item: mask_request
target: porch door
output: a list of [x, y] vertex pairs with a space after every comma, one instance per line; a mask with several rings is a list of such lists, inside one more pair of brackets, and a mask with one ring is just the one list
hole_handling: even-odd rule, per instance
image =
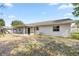
[[30, 34], [30, 28], [28, 28], [28, 34]]

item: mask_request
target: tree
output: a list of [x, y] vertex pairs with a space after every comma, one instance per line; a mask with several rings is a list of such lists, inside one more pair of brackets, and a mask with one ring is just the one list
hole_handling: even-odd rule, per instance
[[[79, 3], [73, 3], [73, 8], [74, 12], [73, 10], [72, 14], [77, 17], [79, 16]], [[78, 28], [79, 28], [79, 20], [75, 20], [75, 22]]]
[[0, 9], [2, 9], [2, 11], [0, 11], [0, 14], [2, 17], [3, 13], [3, 9], [6, 8], [5, 4], [1, 3], [3, 4], [0, 4]]
[[[2, 26], [5, 26], [5, 22], [3, 18], [0, 17], [0, 35], [4, 34], [6, 31], [4, 27]], [[2, 9], [6, 7], [5, 6], [4, 4], [0, 4], [0, 9], [4, 10]], [[1, 10], [0, 15], [3, 16], [3, 12]]]
[[5, 29], [2, 27], [5, 26], [5, 21], [2, 19], [0, 19], [0, 34], [1, 34], [5, 33]]
[[73, 10], [75, 10], [71, 13], [75, 16], [78, 17], [79, 15], [79, 3], [73, 3], [73, 7], [74, 5]]
[[23, 22], [18, 20], [13, 20], [15, 21], [12, 21], [11, 25], [14, 27], [21, 25], [25, 25], [24, 24]]
[[3, 3], [2, 5], [1, 3], [0, 8], [5, 8], [6, 7]]
[[2, 19], [0, 19], [0, 27], [6, 26], [5, 25], [5, 21]]

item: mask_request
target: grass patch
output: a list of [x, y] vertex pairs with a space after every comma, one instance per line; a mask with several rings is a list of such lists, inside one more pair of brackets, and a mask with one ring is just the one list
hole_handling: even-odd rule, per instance
[[79, 32], [74, 32], [72, 33], [71, 34], [71, 38], [76, 39], [78, 39], [79, 41]]
[[43, 38], [54, 39], [54, 37], [49, 35], [40, 34], [36, 34], [32, 37], [39, 38]]
[[15, 48], [11, 51], [11, 55], [15, 55], [18, 56], [16, 55], [21, 56], [64, 56], [62, 55], [67, 56], [78, 56], [79, 55], [79, 51], [78, 53], [79, 50], [78, 50], [75, 49], [71, 47], [66, 45], [63, 43], [57, 43], [54, 41], [50, 42], [45, 44], [43, 44], [39, 42], [35, 43], [34, 41], [33, 43], [31, 42], [29, 43], [24, 45], [20, 45], [20, 46]]

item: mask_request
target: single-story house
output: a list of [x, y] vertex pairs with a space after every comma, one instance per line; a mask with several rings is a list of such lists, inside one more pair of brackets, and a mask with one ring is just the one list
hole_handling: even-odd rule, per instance
[[71, 32], [72, 25], [71, 27], [72, 23], [73, 25], [73, 20], [68, 18], [66, 19], [62, 19], [49, 21], [46, 21], [34, 23], [24, 25], [18, 26], [15, 28], [13, 28], [13, 32], [15, 33], [22, 34], [43, 34], [57, 36], [68, 36]]

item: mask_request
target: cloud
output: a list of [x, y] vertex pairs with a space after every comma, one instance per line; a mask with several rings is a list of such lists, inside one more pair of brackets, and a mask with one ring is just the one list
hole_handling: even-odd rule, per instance
[[49, 3], [48, 5], [52, 6], [59, 5], [59, 3]]
[[67, 13], [66, 16], [72, 16], [72, 13]]
[[8, 18], [13, 19], [17, 18], [16, 17], [16, 16], [11, 15], [9, 16], [8, 17]]
[[4, 3], [5, 6], [9, 7], [13, 7], [13, 4], [11, 3]]
[[63, 16], [67, 17], [68, 16], [69, 17], [74, 15], [71, 13], [67, 13]]
[[63, 15], [63, 18], [74, 18], [72, 13], [67, 13]]
[[60, 5], [58, 9], [60, 10], [70, 8], [74, 7], [73, 6], [72, 4], [64, 4]]

